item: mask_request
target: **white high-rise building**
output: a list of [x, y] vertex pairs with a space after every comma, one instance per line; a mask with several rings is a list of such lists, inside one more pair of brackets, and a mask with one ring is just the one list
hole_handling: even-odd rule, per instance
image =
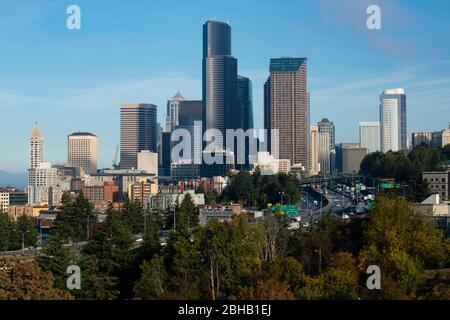
[[28, 176], [28, 185], [27, 189], [28, 195], [28, 203], [33, 204], [43, 202], [49, 202], [49, 195], [52, 199], [53, 197], [51, 189], [57, 186], [57, 169], [51, 167], [51, 164], [43, 162], [44, 154], [44, 140], [42, 136], [37, 121], [29, 139], [29, 146], [30, 152]]
[[72, 134], [68, 136], [68, 163], [70, 166], [82, 168], [85, 174], [92, 174], [97, 172], [97, 136], [91, 133], [83, 132], [78, 132]]
[[29, 169], [38, 167], [41, 162], [43, 162], [43, 158], [44, 140], [41, 134], [38, 122], [35, 122], [35, 125], [29, 139]]
[[383, 152], [405, 150], [407, 149], [407, 141], [406, 130], [407, 126], [406, 109], [406, 96], [405, 91], [402, 87], [397, 89], [390, 89], [383, 92], [380, 97], [380, 133], [381, 151]]
[[51, 188], [56, 188], [57, 184], [57, 169], [52, 167], [50, 163], [41, 162], [37, 168], [33, 168], [29, 169], [29, 183], [27, 191], [28, 191], [28, 203], [32, 204], [44, 202], [49, 202], [49, 192]]
[[313, 126], [310, 126], [310, 160], [311, 161], [310, 166], [310, 172], [311, 176], [315, 176], [318, 175], [319, 171], [318, 150], [318, 126], [311, 125]]
[[380, 143], [380, 122], [359, 122], [359, 143], [362, 148], [367, 148], [369, 154], [370, 153], [380, 151], [381, 148]]
[[319, 166], [319, 171], [325, 174], [331, 170], [330, 161], [330, 135], [328, 132], [319, 132], [317, 136], [317, 150]]

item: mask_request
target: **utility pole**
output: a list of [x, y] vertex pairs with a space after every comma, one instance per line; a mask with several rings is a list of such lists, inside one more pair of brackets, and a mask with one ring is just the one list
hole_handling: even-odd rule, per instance
[[321, 271], [321, 263], [322, 257], [321, 248], [318, 249], [314, 251], [317, 252], [319, 255], [319, 263], [318, 270], [320, 275]]

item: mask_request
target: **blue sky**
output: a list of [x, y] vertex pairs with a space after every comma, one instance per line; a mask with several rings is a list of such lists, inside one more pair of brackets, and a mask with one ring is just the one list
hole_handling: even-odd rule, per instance
[[[255, 127], [262, 127], [263, 84], [268, 75], [269, 58], [284, 56], [308, 57], [308, 84], [311, 97], [311, 124], [326, 116], [336, 124], [336, 142], [358, 141], [358, 121], [378, 120], [378, 93], [387, 88], [404, 87], [407, 93], [408, 133], [419, 130], [435, 130], [447, 127], [450, 113], [450, 1], [376, 0], [272, 0], [217, 0], [213, 1], [135, 0], [126, 1], [86, 0], [2, 0], [0, 7], [0, 144], [0, 171], [25, 172], [27, 165], [27, 140], [35, 121], [39, 121], [45, 140], [45, 160], [54, 163], [64, 163], [67, 156], [66, 136], [75, 131], [91, 131], [99, 136], [99, 165], [104, 168], [111, 165], [119, 139], [119, 104], [126, 102], [144, 102], [158, 105], [158, 120], [164, 125], [166, 101], [179, 90], [187, 99], [201, 99], [202, 24], [209, 18], [230, 22], [232, 29], [232, 51], [238, 62], [239, 73], [253, 80]], [[382, 30], [368, 30], [366, 26], [366, 9], [372, 3], [381, 7]], [[81, 7], [81, 30], [67, 30], [66, 25], [66, 9], [71, 3]]]

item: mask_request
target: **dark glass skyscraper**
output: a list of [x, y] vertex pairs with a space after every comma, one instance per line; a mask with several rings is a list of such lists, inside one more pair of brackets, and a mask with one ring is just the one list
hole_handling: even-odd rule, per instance
[[[239, 105], [237, 91], [237, 60], [231, 55], [231, 26], [227, 23], [209, 20], [203, 26], [203, 49], [202, 72], [202, 90], [203, 94], [202, 98], [203, 104], [202, 112], [203, 126], [203, 131], [210, 129], [215, 129], [221, 131], [223, 140], [218, 139], [214, 140], [214, 146], [223, 150], [219, 152], [226, 158], [226, 154], [224, 150], [226, 143], [225, 139], [226, 129], [235, 129], [239, 128], [241, 123]], [[219, 175], [225, 175], [227, 170], [228, 166], [224, 164], [214, 164], [214, 170], [209, 170], [211, 165], [203, 164], [202, 169], [204, 176]]]
[[240, 113], [241, 122], [239, 127], [245, 131], [251, 128], [254, 128], [253, 119], [253, 106], [252, 87], [252, 83], [250, 79], [242, 76], [238, 76], [237, 81], [237, 86], [238, 98]]
[[225, 137], [225, 129], [237, 129], [240, 124], [239, 109], [239, 104], [237, 100], [237, 61], [231, 54], [231, 28], [229, 24], [222, 22], [209, 20], [203, 26], [203, 82], [203, 124], [204, 130], [213, 128], [219, 130]]
[[120, 168], [124, 169], [137, 168], [137, 154], [143, 150], [148, 150], [152, 152], [157, 152], [157, 124], [156, 119], [157, 109], [156, 105], [150, 104], [122, 104], [120, 112], [121, 131], [120, 142]]

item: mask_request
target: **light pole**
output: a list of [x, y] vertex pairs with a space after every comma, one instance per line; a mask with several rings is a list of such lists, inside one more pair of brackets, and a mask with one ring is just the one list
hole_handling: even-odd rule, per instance
[[319, 267], [318, 265], [319, 275], [321, 272], [321, 261], [322, 259], [321, 248], [314, 250], [315, 253], [316, 251], [319, 255]]
[[22, 247], [22, 252], [26, 251], [25, 250], [24, 241], [24, 235], [25, 233], [29, 233], [31, 231], [26, 230], [28, 231], [22, 231], [14, 229], [13, 232], [17, 232], [21, 233]]
[[283, 198], [284, 192], [279, 192], [281, 199], [281, 207], [283, 204]]

